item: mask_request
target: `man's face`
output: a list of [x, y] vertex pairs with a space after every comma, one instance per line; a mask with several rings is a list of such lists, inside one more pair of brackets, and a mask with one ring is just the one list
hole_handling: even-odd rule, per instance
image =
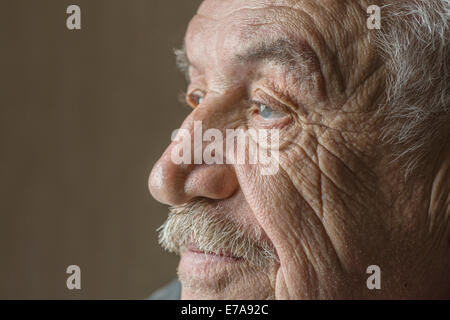
[[[189, 62], [189, 84], [186, 97], [193, 109], [181, 127], [193, 133], [195, 121], [201, 121], [203, 129], [215, 128], [223, 132], [227, 129], [278, 129], [280, 142], [278, 171], [271, 175], [262, 175], [259, 164], [174, 164], [170, 153], [179, 142], [173, 142], [155, 165], [149, 180], [150, 191], [157, 200], [175, 207], [186, 220], [179, 220], [166, 230], [166, 235], [182, 256], [178, 270], [182, 286], [182, 298], [245, 298], [255, 299], [278, 298], [340, 298], [395, 297], [417, 285], [415, 276], [407, 271], [418, 256], [423, 244], [408, 235], [419, 230], [422, 210], [420, 189], [405, 193], [401, 170], [387, 161], [388, 150], [378, 142], [382, 119], [376, 111], [383, 95], [385, 73], [382, 61], [377, 56], [371, 40], [371, 31], [366, 28], [366, 8], [371, 4], [364, 1], [270, 0], [206, 0], [190, 23], [186, 36], [186, 51]], [[367, 268], [371, 265], [379, 265], [383, 276], [383, 290], [369, 290], [366, 285]], [[417, 203], [406, 205], [409, 196], [417, 197]], [[190, 234], [188, 238], [169, 233], [181, 231]], [[265, 260], [261, 258], [263, 250], [270, 253]], [[246, 245], [252, 248], [251, 255], [245, 252]], [[231, 232], [225, 233], [229, 223]], [[234, 240], [227, 242], [227, 234]]]

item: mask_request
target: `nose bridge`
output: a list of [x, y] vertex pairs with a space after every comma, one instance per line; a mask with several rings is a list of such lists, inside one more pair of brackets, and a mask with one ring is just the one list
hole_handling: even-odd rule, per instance
[[222, 92], [212, 92], [208, 93], [203, 102], [193, 110], [185, 120], [182, 127], [191, 125], [196, 121], [201, 121], [204, 129], [217, 129], [221, 130], [228, 126], [236, 104], [237, 99], [241, 90], [235, 88]]
[[208, 143], [204, 138], [208, 139], [208, 131], [212, 129], [223, 138], [227, 122], [227, 105], [221, 108], [217, 99], [205, 99], [203, 104], [194, 109], [185, 120], [180, 129], [172, 134], [172, 142], [154, 166], [149, 178], [149, 189], [154, 198], [161, 202], [172, 205], [182, 204], [196, 197], [205, 197], [213, 199], [220, 199], [229, 197], [237, 187], [237, 181], [233, 167], [226, 164], [224, 159], [221, 163], [205, 163], [203, 155]]
[[184, 149], [190, 149], [190, 159], [186, 159], [184, 163], [188, 162], [193, 165], [184, 166], [186, 170], [192, 170], [194, 165], [199, 165], [204, 163], [203, 152], [206, 148], [208, 143], [212, 141], [212, 134], [215, 139], [220, 139], [217, 143], [224, 143], [227, 126], [230, 122], [229, 105], [223, 104], [224, 100], [223, 96], [215, 99], [210, 98], [193, 110], [184, 121], [179, 131], [180, 136], [176, 137], [175, 131], [172, 136], [172, 142], [169, 147], [173, 152], [172, 148], [181, 147], [178, 143], [183, 142], [188, 144]]

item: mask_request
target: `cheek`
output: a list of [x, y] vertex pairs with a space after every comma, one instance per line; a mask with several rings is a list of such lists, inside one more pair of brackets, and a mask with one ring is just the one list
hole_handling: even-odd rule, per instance
[[256, 166], [241, 166], [237, 171], [243, 192], [258, 222], [274, 246], [280, 262], [276, 277], [284, 281], [277, 281], [276, 290], [281, 290], [278, 286], [289, 284], [289, 293], [293, 290], [297, 291], [292, 298], [309, 298], [304, 295], [312, 291], [308, 288], [314, 287], [310, 276], [311, 270], [316, 269], [308, 262], [314, 260], [316, 254], [324, 259], [322, 265], [337, 265], [335, 257], [327, 257], [329, 250], [329, 245], [326, 241], [326, 236], [315, 213], [310, 208], [295, 188], [285, 168], [281, 166], [277, 174], [272, 176], [261, 176]]
[[[354, 150], [326, 132], [320, 135], [303, 131], [296, 140], [280, 151], [279, 168], [277, 174], [265, 176], [261, 174], [261, 167], [257, 165], [236, 166], [236, 171], [242, 191], [256, 219], [274, 245], [280, 260], [279, 277], [289, 286], [288, 291], [294, 290], [299, 297], [305, 297], [301, 293], [314, 292], [314, 288], [327, 288], [318, 284], [334, 279], [344, 285], [352, 275], [365, 275], [365, 267], [370, 263], [367, 259], [376, 256], [376, 248], [384, 247], [374, 240], [368, 242], [366, 238], [381, 239], [377, 234], [387, 234], [379, 213], [388, 211], [382, 205], [384, 201], [377, 196], [377, 182], [370, 171], [361, 166], [361, 159], [354, 158]], [[333, 293], [321, 292], [325, 296], [329, 296]]]
[[296, 141], [280, 151], [278, 172], [273, 175], [261, 175], [261, 166], [255, 165], [236, 166], [236, 170], [242, 191], [251, 209], [253, 214], [278, 250], [287, 251], [304, 242], [310, 245], [322, 246], [318, 240], [323, 235], [327, 242], [339, 243], [345, 239], [333, 239], [335, 235], [351, 234], [351, 230], [358, 221], [354, 215], [358, 212], [368, 213], [360, 204], [368, 202], [359, 199], [359, 189], [355, 182], [355, 177], [348, 171], [343, 163], [320, 145], [312, 135], [305, 132]]
[[297, 241], [296, 230], [297, 220], [301, 217], [301, 213], [304, 208], [304, 203], [298, 192], [293, 185], [282, 166], [275, 175], [262, 175], [260, 166], [255, 165], [242, 165], [236, 167], [236, 171], [241, 187], [242, 192], [251, 210], [252, 214], [256, 219], [261, 227], [270, 239], [276, 248], [278, 253], [291, 241]]
[[285, 246], [294, 246], [299, 241], [302, 221], [305, 217], [305, 213], [313, 211], [317, 213], [321, 211], [321, 180], [320, 169], [317, 164], [317, 157], [314, 146], [314, 140], [311, 135], [301, 133], [299, 141], [294, 141], [292, 136], [289, 143], [281, 146], [279, 154], [279, 164], [277, 172], [271, 175], [262, 175], [263, 165], [242, 165], [235, 168], [242, 191], [254, 215], [277, 249], [282, 251]]

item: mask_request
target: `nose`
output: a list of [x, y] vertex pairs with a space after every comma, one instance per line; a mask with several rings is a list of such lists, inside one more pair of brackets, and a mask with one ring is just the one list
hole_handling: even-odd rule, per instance
[[[183, 204], [196, 197], [202, 197], [219, 200], [228, 198], [235, 192], [238, 186], [238, 183], [234, 167], [228, 164], [205, 164], [202, 160], [202, 164], [195, 164], [194, 156], [191, 157], [192, 163], [184, 163], [178, 164], [173, 161], [172, 152], [180, 142], [175, 140], [169, 146], [154, 166], [150, 174], [148, 183], [150, 192], [155, 199], [162, 203], [170, 205], [178, 205]], [[193, 139], [196, 139], [193, 130], [194, 130], [193, 119], [187, 119], [183, 124], [182, 129], [186, 130], [192, 138], [191, 145], [194, 146]], [[194, 153], [193, 148], [189, 148], [192, 154]], [[203, 140], [200, 145], [203, 146]], [[203, 127], [205, 122], [203, 121]]]

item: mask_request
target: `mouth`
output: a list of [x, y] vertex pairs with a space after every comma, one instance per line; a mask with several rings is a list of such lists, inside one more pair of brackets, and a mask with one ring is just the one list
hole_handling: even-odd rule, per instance
[[231, 251], [222, 249], [217, 251], [218, 252], [212, 251], [206, 251], [200, 248], [196, 242], [192, 240], [189, 240], [185, 247], [185, 253], [183, 254], [199, 255], [203, 255], [205, 257], [213, 258], [217, 259], [221, 259], [224, 261], [241, 261], [244, 259], [241, 257], [239, 257], [232, 254]]
[[223, 279], [228, 279], [226, 275], [235, 274], [239, 274], [239, 271], [247, 264], [247, 260], [241, 257], [234, 256], [231, 252], [224, 250], [211, 251], [201, 248], [195, 241], [189, 240], [183, 247], [181, 254], [181, 258], [178, 267], [178, 273], [180, 280], [185, 279], [200, 281], [198, 283], [215, 285]]

